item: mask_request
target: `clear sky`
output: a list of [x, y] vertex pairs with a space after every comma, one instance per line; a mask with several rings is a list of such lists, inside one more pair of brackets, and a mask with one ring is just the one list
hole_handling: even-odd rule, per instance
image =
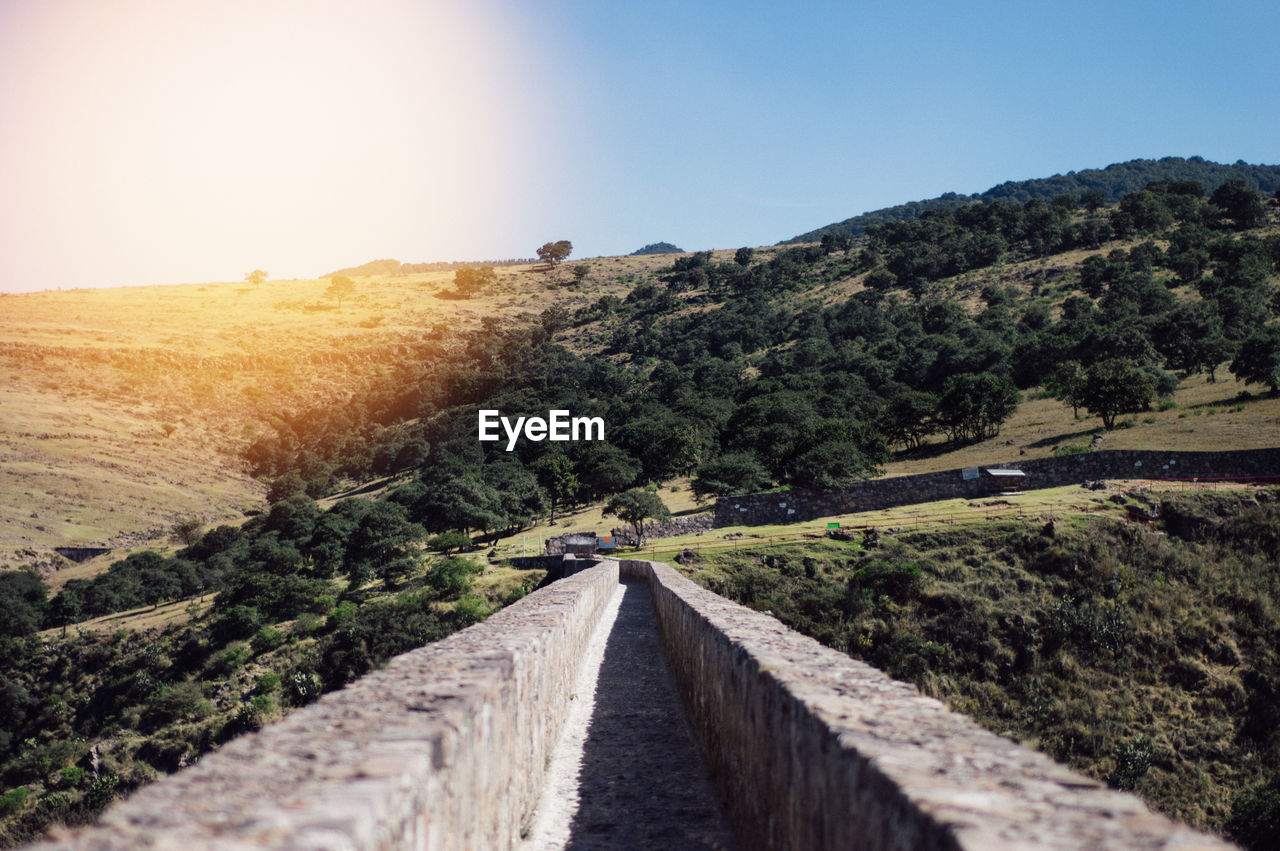
[[528, 257], [543, 242], [569, 238], [578, 257], [626, 253], [661, 239], [691, 250], [769, 244], [879, 206], [1144, 157], [1201, 155], [1214, 161], [1280, 163], [1280, 6], [1272, 2], [822, 2], [554, 0], [182, 0], [0, 0], [0, 290], [238, 280], [257, 267], [278, 278], [309, 277], [385, 256], [411, 262]]

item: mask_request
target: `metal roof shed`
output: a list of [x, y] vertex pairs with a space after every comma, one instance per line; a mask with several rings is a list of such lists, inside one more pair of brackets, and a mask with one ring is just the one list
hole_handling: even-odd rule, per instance
[[986, 468], [982, 471], [988, 476], [988, 489], [993, 492], [1006, 493], [1019, 491], [1024, 487], [1028, 477], [1024, 471], [1016, 469], [994, 468]]

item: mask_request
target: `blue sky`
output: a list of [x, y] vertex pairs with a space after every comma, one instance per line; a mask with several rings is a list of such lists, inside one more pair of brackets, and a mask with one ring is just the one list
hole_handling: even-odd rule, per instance
[[0, 290], [232, 280], [260, 267], [276, 278], [307, 277], [383, 256], [409, 261], [526, 257], [547, 240], [571, 239], [578, 257], [624, 253], [662, 239], [691, 250], [769, 244], [879, 206], [1143, 157], [1200, 155], [1215, 161], [1280, 162], [1280, 54], [1271, 43], [1280, 27], [1280, 7], [1262, 3], [791, 3], [376, 0], [358, 7], [330, 0], [189, 2], [64, 0], [48, 4], [0, 0]]

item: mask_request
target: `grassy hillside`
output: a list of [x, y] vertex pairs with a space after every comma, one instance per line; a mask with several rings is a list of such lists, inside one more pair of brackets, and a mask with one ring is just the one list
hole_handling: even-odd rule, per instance
[[[1179, 305], [1209, 304], [1214, 282], [1236, 274], [1226, 247], [1280, 240], [1274, 207], [1257, 226], [1242, 232], [1217, 222], [1214, 205], [1175, 198], [1179, 215], [1134, 225], [1133, 204], [1096, 211], [1028, 206], [1012, 212], [1047, 224], [1057, 247], [1025, 234], [990, 263], [956, 271], [901, 267], [900, 258], [932, 256], [970, 239], [964, 225], [866, 239], [834, 250], [811, 248], [589, 259], [581, 281], [567, 268], [498, 267], [492, 284], [468, 299], [451, 298], [454, 271], [357, 278], [355, 294], [337, 301], [324, 280], [62, 292], [5, 297], [0, 320], [0, 370], [5, 374], [0, 563], [57, 563], [44, 548], [60, 545], [162, 546], [174, 523], [191, 516], [213, 525], [263, 507], [264, 484], [249, 477], [299, 474], [313, 495], [423, 464], [439, 470], [474, 430], [473, 412], [480, 403], [535, 412], [556, 404], [605, 412], [616, 454], [592, 455], [570, 446], [579, 483], [600, 479], [594, 490], [695, 473], [719, 454], [744, 451], [766, 461], [773, 482], [800, 481], [793, 458], [766, 458], [778, 441], [763, 431], [743, 441], [740, 425], [792, 393], [808, 400], [797, 415], [865, 457], [851, 464], [897, 474], [1050, 454], [1056, 448], [1092, 445], [1101, 421], [1073, 413], [1046, 390], [1055, 358], [1098, 358], [1121, 342], [1160, 375], [1163, 323]], [[1217, 381], [1192, 368], [1165, 396], [1102, 437], [1104, 447], [1243, 448], [1269, 444], [1280, 417], [1280, 401], [1259, 384]], [[974, 370], [1011, 375], [1027, 389], [1005, 422], [957, 440], [940, 425], [904, 445], [886, 416], [907, 390], [939, 396], [950, 374]], [[1275, 300], [1275, 261], [1248, 280], [1250, 298]], [[1076, 311], [1087, 298], [1095, 331], [1064, 315], [1064, 304]], [[514, 455], [523, 468], [539, 454], [526, 444]], [[690, 435], [682, 446], [664, 444], [657, 433]], [[1091, 246], [1060, 244], [1099, 236], [1110, 236]], [[1185, 247], [1187, 233], [1212, 249]], [[1189, 256], [1200, 277], [1182, 269]]]
[[358, 396], [372, 383], [393, 378], [421, 359], [447, 357], [452, 339], [488, 320], [529, 321], [548, 305], [627, 290], [617, 276], [646, 274], [660, 259], [588, 260], [593, 271], [579, 284], [564, 270], [547, 274], [525, 266], [498, 268], [496, 286], [468, 300], [437, 298], [452, 287], [453, 271], [357, 279], [355, 295], [339, 304], [325, 295], [328, 280], [267, 281], [258, 287], [239, 283], [65, 291], [0, 296], [0, 566], [48, 562], [47, 549], [56, 545], [163, 546], [174, 522], [192, 516], [211, 524], [243, 517], [246, 510], [264, 508], [265, 486], [249, 477], [243, 454], [254, 439], [271, 428], [271, 418]]
[[1280, 814], [1280, 700], [1280, 572], [1280, 490], [1192, 495], [1154, 493], [1162, 519], [1159, 529], [1099, 518], [981, 524], [880, 536], [875, 543], [823, 541], [794, 546], [686, 555], [680, 568], [706, 587], [780, 618], [784, 623], [916, 685], [1001, 734], [1026, 743], [1117, 788], [1132, 789], [1154, 807], [1200, 827], [1229, 832], [1252, 848], [1274, 847], [1273, 823]]

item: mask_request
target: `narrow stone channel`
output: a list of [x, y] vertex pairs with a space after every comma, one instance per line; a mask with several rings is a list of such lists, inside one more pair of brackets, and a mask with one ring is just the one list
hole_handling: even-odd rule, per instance
[[655, 613], [647, 586], [639, 582], [622, 582], [609, 602], [583, 655], [582, 668], [545, 780], [544, 790], [523, 851], [558, 849], [733, 849], [733, 840], [686, 719], [670, 668], [660, 646]]

